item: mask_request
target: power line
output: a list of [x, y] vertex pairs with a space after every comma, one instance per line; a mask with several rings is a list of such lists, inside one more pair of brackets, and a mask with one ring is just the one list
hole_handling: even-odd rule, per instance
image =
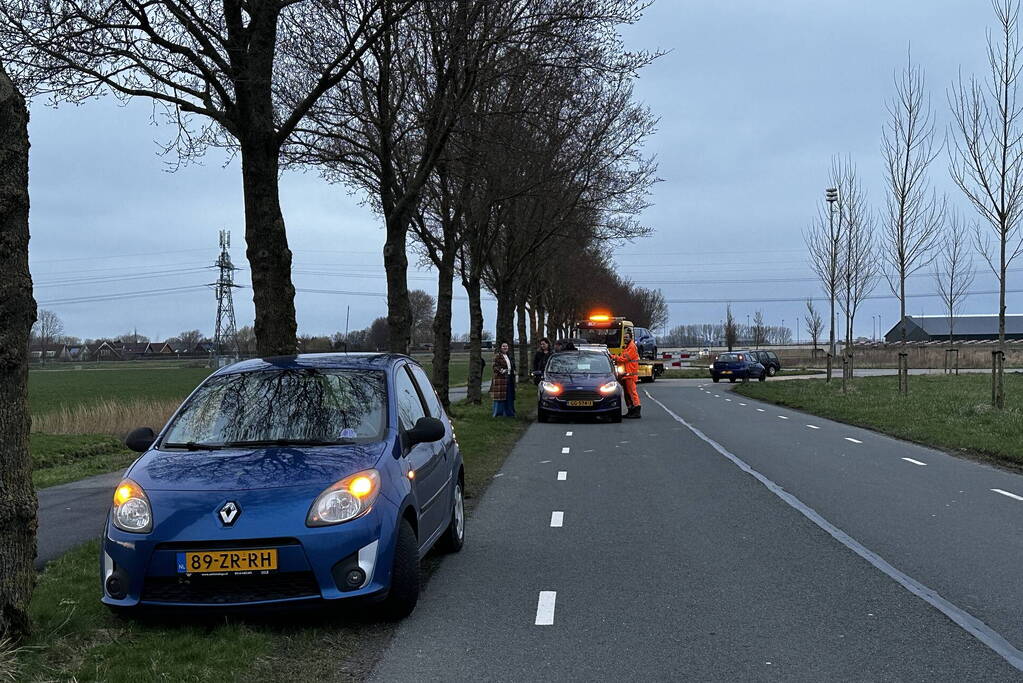
[[[809, 298], [815, 301], [828, 300], [819, 296], [804, 297], [744, 298], [727, 297], [723, 298], [691, 299], [665, 299], [666, 303], [681, 304], [716, 304], [739, 303], [783, 303], [804, 302]], [[906, 298], [936, 298], [942, 295], [938, 293], [922, 293], [918, 294], [907, 294]], [[966, 296], [999, 294], [999, 290], [980, 290], [967, 292]], [[898, 299], [895, 295], [890, 294], [886, 295], [872, 295], [864, 297], [865, 300]], [[1007, 289], [1005, 293], [1022, 293], [1023, 289]]]
[[76, 297], [38, 301], [38, 306], [47, 306], [120, 300], [181, 293], [185, 291], [192, 291], [207, 288], [204, 284], [149, 290], [142, 290], [133, 292], [111, 293], [113, 294]]

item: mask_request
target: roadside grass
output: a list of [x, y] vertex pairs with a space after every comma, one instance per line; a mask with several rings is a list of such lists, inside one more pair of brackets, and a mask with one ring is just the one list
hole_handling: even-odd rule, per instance
[[42, 370], [29, 372], [29, 407], [33, 416], [41, 416], [50, 412], [57, 412], [63, 407], [72, 407], [99, 403], [105, 400], [138, 400], [181, 401], [204, 379], [213, 371], [208, 368], [180, 368], [156, 369], [155, 368], [121, 369], [48, 371]]
[[1023, 466], [1023, 374], [1005, 374], [1006, 409], [998, 412], [990, 406], [990, 376], [978, 374], [911, 376], [908, 398], [897, 394], [897, 376], [855, 378], [848, 394], [841, 394], [841, 380], [833, 380], [830, 384], [819, 380], [739, 384], [735, 391], [746, 396], [796, 408], [813, 414], [872, 429], [904, 439], [968, 455], [981, 456], [1018, 467]]
[[[98, 540], [72, 550], [45, 568], [30, 605], [36, 634], [17, 652], [0, 648], [0, 677], [4, 670], [17, 672], [17, 680], [38, 682], [58, 680], [101, 681], [171, 680], [177, 681], [274, 680], [363, 680], [387, 647], [397, 627], [375, 618], [371, 610], [284, 614], [270, 618], [223, 616], [177, 623], [124, 620], [112, 616], [99, 601]], [[527, 384], [520, 387], [516, 400], [517, 419], [492, 418], [489, 397], [479, 406], [456, 403], [450, 412], [466, 467], [467, 508], [472, 509], [535, 414], [535, 389]], [[440, 565], [443, 556], [432, 552], [423, 561], [424, 580]], [[81, 437], [83, 450], [92, 438], [99, 447], [107, 437]], [[470, 519], [468, 543], [473, 543]], [[59, 444], [45, 445], [59, 451]]]
[[128, 400], [118, 399], [107, 399], [92, 403], [81, 403], [73, 406], [63, 405], [54, 411], [44, 413], [33, 418], [33, 431], [49, 434], [71, 435], [76, 434], [99, 433], [122, 437], [137, 427], [149, 426], [158, 432], [181, 403], [181, 399], [145, 399], [136, 398]]
[[[665, 379], [710, 379], [709, 369], [705, 367], [700, 368], [687, 368], [666, 370], [661, 377]], [[779, 372], [777, 376], [799, 376], [823, 374], [824, 371], [811, 369], [794, 368], [796, 369], [784, 369]]]
[[[469, 364], [467, 356], [464, 358], [452, 358], [449, 364], [449, 383], [451, 387], [458, 387], [465, 386], [467, 382]], [[428, 374], [432, 374], [432, 360], [421, 358], [418, 360]]]
[[96, 434], [56, 435], [33, 432], [30, 436], [30, 454], [33, 470], [32, 474], [34, 488], [40, 489], [81, 479], [90, 476], [126, 468], [138, 455], [127, 449], [119, 439], [110, 435]]

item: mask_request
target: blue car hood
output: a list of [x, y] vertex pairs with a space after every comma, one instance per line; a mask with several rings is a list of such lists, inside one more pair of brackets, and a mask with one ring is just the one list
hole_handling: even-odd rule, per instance
[[269, 447], [205, 451], [151, 450], [136, 462], [127, 475], [147, 491], [190, 491], [248, 490], [317, 485], [327, 486], [353, 473], [373, 467], [386, 447], [387, 441], [370, 444], [318, 447]]

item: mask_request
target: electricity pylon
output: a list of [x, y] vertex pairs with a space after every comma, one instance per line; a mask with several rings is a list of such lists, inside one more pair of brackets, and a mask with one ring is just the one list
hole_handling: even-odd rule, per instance
[[233, 272], [239, 269], [232, 265], [229, 251], [230, 247], [230, 230], [220, 230], [220, 242], [221, 252], [215, 265], [219, 270], [219, 277], [218, 281], [209, 285], [214, 288], [218, 304], [214, 338], [213, 343], [213, 354], [219, 357], [229, 354], [237, 357], [239, 352], [232, 290], [237, 287], [233, 280]]

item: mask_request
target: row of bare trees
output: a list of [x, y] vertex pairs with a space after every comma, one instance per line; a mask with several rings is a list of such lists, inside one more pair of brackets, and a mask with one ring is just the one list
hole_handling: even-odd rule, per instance
[[[894, 96], [886, 103], [888, 116], [881, 140], [885, 199], [876, 230], [874, 212], [869, 208], [854, 166], [848, 161], [834, 160], [830, 176], [831, 187], [806, 237], [811, 263], [830, 302], [830, 355], [835, 356], [835, 303], [845, 315], [847, 377], [852, 372], [851, 341], [856, 311], [882, 274], [899, 302], [901, 340], [906, 341], [906, 280], [928, 267], [948, 318], [950, 348], [954, 337], [954, 324], [976, 276], [972, 253], [980, 253], [999, 283], [999, 349], [994, 353], [992, 401], [997, 408], [1004, 407], [1003, 365], [1005, 344], [1006, 290], [1008, 267], [1023, 251], [1020, 220], [1023, 209], [1023, 104], [1018, 95], [1023, 72], [1023, 49], [1019, 35], [1020, 0], [992, 0], [997, 28], [987, 35], [988, 72], [985, 77], [961, 76], [948, 92], [951, 120], [948, 146], [940, 139], [922, 68], [911, 60], [894, 77]], [[943, 152], [947, 151], [950, 176], [975, 212], [978, 220], [970, 222], [930, 185], [930, 168]], [[908, 393], [908, 365], [900, 361], [899, 392]]]

